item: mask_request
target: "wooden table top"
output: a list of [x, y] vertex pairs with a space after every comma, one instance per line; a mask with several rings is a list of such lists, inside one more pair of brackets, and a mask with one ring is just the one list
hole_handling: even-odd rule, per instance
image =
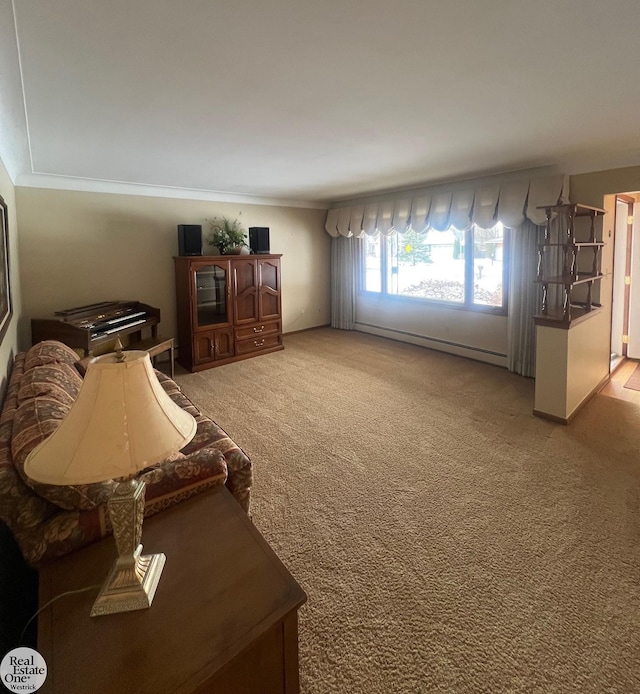
[[[193, 691], [250, 644], [307, 600], [303, 591], [224, 486], [219, 486], [146, 520], [143, 526], [143, 554], [162, 552], [168, 558], [150, 609], [93, 618], [88, 614], [99, 589], [59, 599], [39, 615], [38, 646], [48, 665], [48, 678], [41, 692], [71, 694], [90, 691], [147, 694], [181, 694]], [[40, 569], [40, 605], [63, 592], [103, 582], [117, 553], [111, 536]]]

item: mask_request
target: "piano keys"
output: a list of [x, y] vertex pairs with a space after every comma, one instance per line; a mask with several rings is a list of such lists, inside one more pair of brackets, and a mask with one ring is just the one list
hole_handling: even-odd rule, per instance
[[112, 342], [126, 335], [132, 335], [132, 340], [137, 341], [142, 340], [142, 330], [150, 328], [152, 337], [157, 338], [157, 326], [160, 321], [160, 309], [148, 305], [137, 301], [112, 301], [102, 302], [55, 312], [54, 317], [31, 320], [32, 344], [49, 339], [55, 339], [75, 349], [83, 349], [85, 356], [91, 356], [97, 346]]

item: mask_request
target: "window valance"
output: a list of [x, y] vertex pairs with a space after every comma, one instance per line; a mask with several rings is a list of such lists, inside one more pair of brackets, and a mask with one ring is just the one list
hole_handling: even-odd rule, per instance
[[443, 231], [452, 226], [463, 232], [473, 224], [483, 228], [490, 228], [500, 221], [505, 227], [514, 228], [520, 227], [526, 218], [539, 226], [546, 221], [545, 211], [536, 208], [568, 201], [569, 178], [563, 174], [539, 177], [528, 180], [513, 180], [448, 191], [441, 189], [431, 194], [423, 190], [411, 196], [405, 192], [394, 199], [363, 203], [329, 209], [324, 229], [333, 237], [341, 235], [346, 237], [381, 234], [386, 235], [411, 229], [420, 233], [432, 229]]

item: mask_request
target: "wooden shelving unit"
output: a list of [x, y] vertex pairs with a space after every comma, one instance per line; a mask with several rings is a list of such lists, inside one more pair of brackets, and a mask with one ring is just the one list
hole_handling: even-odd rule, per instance
[[[603, 209], [575, 203], [544, 207], [547, 218], [543, 241], [538, 247], [537, 282], [542, 285], [542, 297], [540, 313], [534, 316], [535, 324], [568, 329], [571, 325], [592, 315], [601, 305], [594, 298], [595, 288], [603, 276], [601, 272], [601, 250], [605, 243], [597, 240], [596, 220], [606, 213]], [[579, 234], [588, 238], [579, 240], [575, 237]]]

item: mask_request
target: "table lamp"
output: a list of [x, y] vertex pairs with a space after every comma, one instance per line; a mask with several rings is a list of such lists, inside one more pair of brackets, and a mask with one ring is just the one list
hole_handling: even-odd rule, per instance
[[101, 590], [91, 611], [92, 616], [102, 615], [145, 608], [151, 605], [166, 558], [164, 554], [142, 555], [141, 537], [144, 508], [145, 483], [135, 478], [138, 472], [159, 462], [178, 451], [193, 438], [197, 426], [194, 418], [171, 400], [158, 381], [147, 353], [142, 351], [123, 351], [118, 341], [116, 353], [95, 358], [89, 364], [78, 397], [59, 427], [30, 453], [25, 462], [25, 473], [38, 482], [59, 485], [87, 484], [115, 479], [120, 481], [107, 504], [119, 555]]

